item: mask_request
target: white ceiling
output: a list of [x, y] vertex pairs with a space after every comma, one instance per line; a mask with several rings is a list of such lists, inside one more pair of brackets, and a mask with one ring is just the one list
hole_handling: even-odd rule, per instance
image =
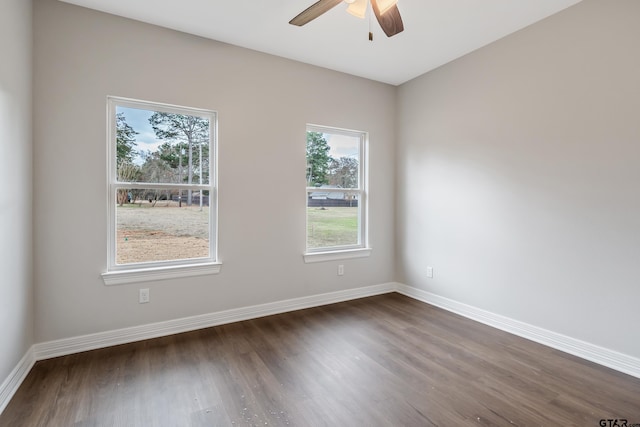
[[356, 18], [346, 12], [346, 4], [341, 4], [303, 27], [289, 25], [288, 21], [317, 0], [61, 0], [66, 2], [244, 47], [394, 85], [398, 85], [579, 2], [580, 0], [399, 0], [398, 5], [406, 30], [390, 39], [385, 36], [374, 17], [371, 22], [374, 38], [373, 42], [368, 41], [369, 21]]

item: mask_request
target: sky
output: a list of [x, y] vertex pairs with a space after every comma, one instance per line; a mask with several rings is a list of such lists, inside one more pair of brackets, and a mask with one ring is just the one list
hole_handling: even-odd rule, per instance
[[116, 109], [116, 113], [124, 113], [127, 123], [137, 132], [136, 139], [137, 146], [135, 151], [156, 151], [157, 149], [163, 142], [156, 139], [155, 134], [148, 120], [153, 113], [153, 111], [117, 106]]
[[360, 140], [359, 137], [336, 134], [323, 133], [324, 136], [330, 147], [330, 156], [334, 158], [347, 157], [358, 159], [359, 144]]

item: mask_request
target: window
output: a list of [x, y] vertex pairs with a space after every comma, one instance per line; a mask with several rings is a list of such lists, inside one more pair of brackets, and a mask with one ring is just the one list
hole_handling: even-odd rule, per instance
[[108, 248], [108, 271], [102, 275], [107, 285], [156, 279], [218, 273], [219, 265], [216, 261], [216, 175], [215, 171], [216, 151], [216, 112], [110, 97], [108, 101], [108, 184], [109, 205]]
[[367, 238], [367, 185], [366, 156], [367, 134], [363, 132], [308, 125], [307, 129], [306, 152], [307, 168], [306, 173], [307, 213], [307, 239], [305, 261], [312, 262], [353, 257], [367, 256], [369, 252]]

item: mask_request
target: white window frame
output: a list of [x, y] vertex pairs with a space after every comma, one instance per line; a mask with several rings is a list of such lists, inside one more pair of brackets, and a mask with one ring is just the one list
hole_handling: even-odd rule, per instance
[[[220, 272], [221, 264], [217, 258], [217, 115], [215, 111], [144, 101], [112, 96], [107, 96], [107, 178], [108, 211], [107, 244], [107, 271], [101, 275], [106, 285], [115, 285], [129, 283], [215, 274]], [[116, 264], [116, 234], [117, 230], [116, 219], [116, 190], [121, 187], [132, 189], [175, 189], [209, 191], [209, 257], [203, 258], [123, 264]], [[210, 126], [209, 175], [209, 184], [155, 183], [141, 182], [118, 182], [116, 163], [117, 150], [116, 143], [116, 110], [118, 106], [155, 111], [196, 116], [209, 119]]]
[[[369, 245], [368, 218], [368, 181], [369, 167], [368, 154], [369, 136], [367, 132], [312, 124], [307, 124], [305, 133], [314, 132], [349, 136], [359, 138], [359, 161], [358, 188], [348, 188], [348, 192], [358, 194], [358, 244], [316, 248], [308, 248], [308, 192], [317, 191], [317, 187], [306, 187], [305, 194], [305, 252], [303, 256], [305, 263], [310, 263], [330, 261], [354, 258], [368, 257], [371, 253], [371, 249]], [[323, 191], [330, 191], [344, 192], [345, 188], [335, 187], [323, 187]]]

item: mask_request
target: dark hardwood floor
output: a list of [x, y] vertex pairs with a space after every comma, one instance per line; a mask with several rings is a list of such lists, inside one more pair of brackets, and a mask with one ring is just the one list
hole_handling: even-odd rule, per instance
[[37, 363], [0, 418], [0, 426], [375, 426], [600, 426], [600, 419], [627, 419], [628, 426], [640, 422], [640, 380], [472, 321], [398, 294], [390, 294], [310, 309], [57, 358]]

